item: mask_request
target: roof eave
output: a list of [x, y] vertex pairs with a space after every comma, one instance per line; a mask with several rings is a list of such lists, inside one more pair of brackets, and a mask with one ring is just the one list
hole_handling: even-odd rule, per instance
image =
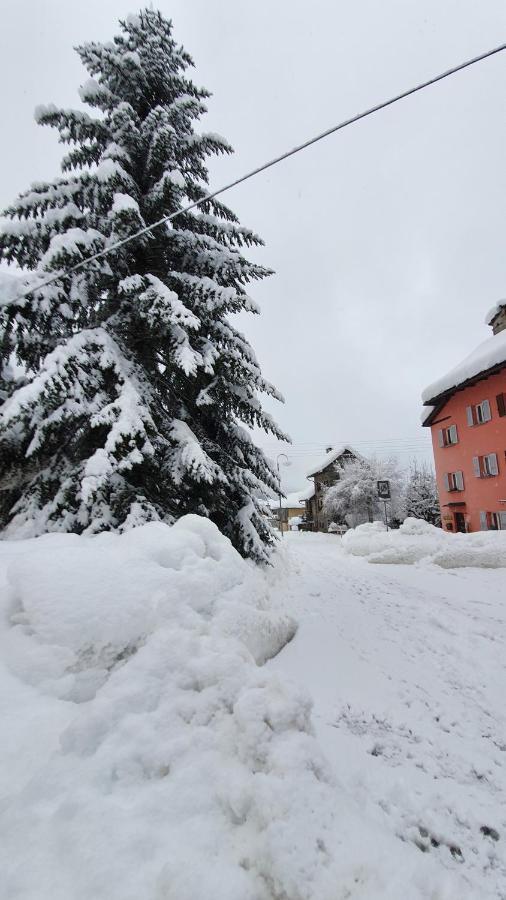
[[434, 410], [422, 424], [425, 427], [430, 426], [443, 407], [454, 394], [467, 388], [499, 372], [506, 367], [506, 363], [504, 361], [488, 368], [467, 379], [460, 384], [453, 387], [430, 399], [424, 401], [423, 406], [433, 406]]

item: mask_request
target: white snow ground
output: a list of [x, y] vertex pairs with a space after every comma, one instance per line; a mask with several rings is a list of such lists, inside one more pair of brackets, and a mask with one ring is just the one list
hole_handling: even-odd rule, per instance
[[[117, 536], [49, 535], [38, 539], [0, 542], [0, 835], [0, 900], [450, 900], [506, 898], [505, 720], [505, 569], [446, 568], [429, 563], [385, 564], [385, 542], [410, 547], [418, 540], [413, 528], [396, 538], [372, 531], [377, 566], [352, 552], [364, 550], [363, 531], [343, 543], [337, 536], [288, 534], [272, 568], [265, 573], [242, 560], [211, 523], [191, 515], [172, 527], [154, 524]], [[498, 565], [498, 539], [495, 534], [472, 559]], [[419, 535], [432, 548], [434, 535]]]
[[[284, 603], [300, 624], [294, 640], [267, 666], [302, 683], [314, 698], [313, 720], [317, 738], [345, 792], [353, 795], [368, 821], [375, 820], [383, 830], [416, 849], [424, 863], [435, 862], [441, 872], [452, 873], [448, 896], [457, 900], [466, 895], [477, 898], [506, 898], [506, 569], [444, 568], [434, 565], [374, 565], [344, 552], [341, 540], [333, 535], [289, 534], [284, 546], [292, 565], [284, 589]], [[413, 897], [411, 885], [405, 884], [405, 898]], [[506, 562], [506, 545], [503, 541], [503, 566]], [[489, 535], [495, 548], [498, 535]]]

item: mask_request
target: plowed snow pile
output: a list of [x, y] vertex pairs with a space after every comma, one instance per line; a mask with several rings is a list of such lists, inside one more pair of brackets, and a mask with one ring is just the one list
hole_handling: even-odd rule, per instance
[[422, 561], [446, 568], [474, 567], [491, 568], [506, 567], [506, 531], [489, 531], [466, 534], [457, 534], [446, 532], [423, 521], [413, 518], [407, 518], [398, 530], [387, 530], [384, 524], [380, 522], [367, 523], [350, 530], [343, 536], [342, 545], [346, 553], [367, 558], [370, 563], [387, 564], [412, 564]]
[[171, 527], [153, 523], [120, 536], [107, 534], [89, 538], [65, 534], [0, 544], [1, 643], [0, 712], [2, 717], [0, 830], [2, 834], [0, 894], [3, 900], [277, 900], [336, 900], [347, 897], [398, 900], [421, 898], [450, 898], [439, 872], [403, 843], [366, 820], [350, 796], [334, 782], [311, 731], [309, 699], [262, 664], [290, 640], [296, 628], [288, 617], [270, 610], [273, 575], [244, 562], [210, 522], [190, 515]]

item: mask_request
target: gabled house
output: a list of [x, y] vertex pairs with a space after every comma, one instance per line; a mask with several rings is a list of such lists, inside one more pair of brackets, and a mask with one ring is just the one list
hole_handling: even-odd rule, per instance
[[360, 455], [347, 444], [337, 449], [328, 447], [324, 458], [307, 474], [307, 478], [313, 480], [312, 494], [306, 502], [306, 517], [311, 512], [312, 522], [312, 531], [327, 532], [330, 523], [330, 519], [323, 510], [323, 499], [326, 489], [336, 483], [340, 476], [340, 472], [347, 462], [362, 459]]
[[270, 501], [272, 518], [278, 528], [283, 531], [287, 531], [290, 529], [292, 520], [303, 517], [305, 513], [305, 503], [301, 501], [299, 492], [293, 492], [282, 498], [280, 503], [279, 497]]
[[422, 424], [431, 428], [437, 483], [444, 529], [451, 531], [472, 531], [496, 529], [506, 529], [506, 300], [497, 304], [487, 315], [486, 322], [493, 328], [493, 335], [478, 346], [463, 362], [427, 388], [422, 396], [425, 407]]

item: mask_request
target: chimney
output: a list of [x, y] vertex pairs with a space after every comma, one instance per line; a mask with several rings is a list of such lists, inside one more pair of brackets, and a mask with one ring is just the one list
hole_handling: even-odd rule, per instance
[[486, 319], [486, 323], [492, 327], [493, 333], [495, 335], [506, 329], [506, 298], [505, 300], [501, 300], [488, 312]]

